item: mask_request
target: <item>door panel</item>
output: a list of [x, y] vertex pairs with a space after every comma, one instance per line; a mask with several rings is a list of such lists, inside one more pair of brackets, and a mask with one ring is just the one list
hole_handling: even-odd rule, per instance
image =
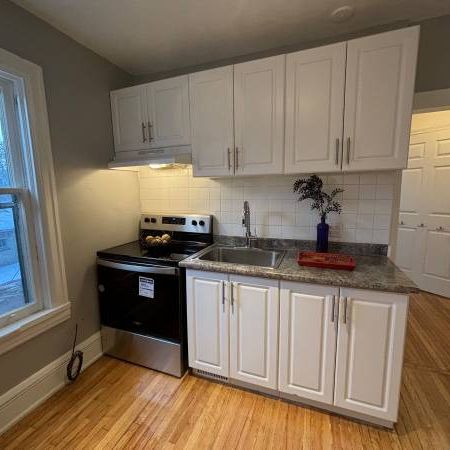
[[345, 104], [344, 133], [345, 142], [343, 170], [367, 170], [405, 168], [407, 162], [410, 125], [414, 87], [419, 31], [417, 26], [348, 41]]
[[338, 305], [333, 306], [333, 302], [339, 298], [339, 289], [329, 287], [287, 282], [281, 282], [280, 305], [280, 373], [279, 387], [280, 391], [333, 405], [334, 379]]
[[230, 323], [230, 378], [258, 385], [272, 389], [277, 389], [278, 343], [278, 325], [279, 297], [278, 281], [247, 277], [231, 276], [232, 292]]
[[114, 141], [116, 153], [145, 149], [150, 147], [147, 131], [147, 110], [145, 90], [142, 86], [137, 86], [111, 92], [111, 101]]
[[286, 77], [287, 81], [286, 110], [286, 116], [285, 173], [311, 172], [318, 171], [323, 172], [340, 170], [341, 165], [345, 78], [346, 42], [299, 52], [287, 55]]
[[188, 271], [186, 279], [187, 302], [188, 343], [189, 363], [190, 367], [207, 371], [219, 375], [227, 377], [229, 369], [228, 362], [228, 302], [226, 296], [227, 274]]
[[146, 89], [148, 101], [150, 127], [149, 132], [151, 140], [151, 146], [155, 148], [186, 145], [190, 144], [189, 100], [188, 80], [188, 76], [179, 76], [181, 77], [172, 78], [154, 82], [148, 84]]
[[[420, 288], [440, 295], [450, 297], [450, 271], [449, 266], [450, 244], [450, 188], [450, 123], [449, 128], [437, 130], [419, 131], [411, 136], [410, 152], [407, 169], [403, 172], [402, 179], [398, 237], [396, 246], [395, 261], [417, 284]], [[406, 233], [414, 234], [414, 238], [406, 238]]]
[[285, 74], [285, 55], [257, 60], [235, 65], [234, 70], [235, 143], [236, 158], [235, 165], [236, 175], [283, 173], [284, 138], [284, 96]]
[[193, 176], [225, 176], [234, 174], [234, 141], [233, 108], [233, 65], [192, 74], [189, 76], [190, 90], [190, 107], [192, 140]]
[[[403, 355], [403, 344], [406, 325], [407, 304], [408, 300], [407, 296], [351, 289], [341, 289], [340, 321], [339, 326], [336, 364], [335, 405], [355, 411], [388, 420], [395, 421], [397, 417]], [[345, 297], [348, 301], [345, 308]]]

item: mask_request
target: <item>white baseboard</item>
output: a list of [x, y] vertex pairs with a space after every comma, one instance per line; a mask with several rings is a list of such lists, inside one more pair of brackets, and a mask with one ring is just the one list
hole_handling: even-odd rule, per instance
[[[11, 389], [0, 396], [0, 435], [13, 425], [64, 386], [69, 383], [66, 373], [66, 367], [70, 359], [72, 351], [69, 351]], [[84, 355], [83, 360], [83, 370], [93, 363], [102, 356], [101, 333], [97, 332], [84, 341], [77, 345], [76, 349], [83, 351]]]

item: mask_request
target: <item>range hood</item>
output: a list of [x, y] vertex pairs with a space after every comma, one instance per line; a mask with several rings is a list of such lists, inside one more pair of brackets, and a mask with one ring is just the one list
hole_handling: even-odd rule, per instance
[[135, 170], [140, 166], [180, 164], [191, 164], [192, 160], [191, 150], [191, 146], [181, 146], [177, 147], [158, 148], [138, 151], [122, 152], [116, 155], [115, 159], [108, 164], [108, 168], [113, 169]]

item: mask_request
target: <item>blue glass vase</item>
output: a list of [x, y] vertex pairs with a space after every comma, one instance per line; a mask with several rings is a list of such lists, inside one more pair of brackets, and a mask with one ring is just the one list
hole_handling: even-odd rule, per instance
[[328, 252], [328, 244], [329, 230], [329, 226], [325, 221], [325, 217], [323, 216], [321, 217], [321, 221], [317, 226], [317, 234], [316, 251], [324, 253]]

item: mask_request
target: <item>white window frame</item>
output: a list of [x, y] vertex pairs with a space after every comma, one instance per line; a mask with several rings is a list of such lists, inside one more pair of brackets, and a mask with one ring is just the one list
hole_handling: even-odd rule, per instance
[[21, 130], [22, 136], [26, 136], [23, 150], [29, 164], [24, 165], [35, 169], [26, 173], [30, 190], [20, 189], [0, 189], [0, 194], [12, 192], [21, 198], [22, 212], [29, 224], [31, 219], [34, 233], [26, 236], [30, 243], [27, 247], [30, 252], [36, 252], [36, 258], [30, 258], [31, 261], [38, 261], [38, 267], [33, 267], [33, 272], [38, 275], [33, 278], [33, 291], [35, 295], [34, 310], [28, 311], [24, 317], [16, 317], [13, 323], [0, 325], [0, 355], [5, 352], [60, 323], [70, 318], [71, 311], [67, 288], [54, 173], [43, 76], [43, 71], [39, 66], [0, 48], [0, 72], [2, 76], [11, 76], [19, 92], [17, 104], [22, 123], [29, 126]]

